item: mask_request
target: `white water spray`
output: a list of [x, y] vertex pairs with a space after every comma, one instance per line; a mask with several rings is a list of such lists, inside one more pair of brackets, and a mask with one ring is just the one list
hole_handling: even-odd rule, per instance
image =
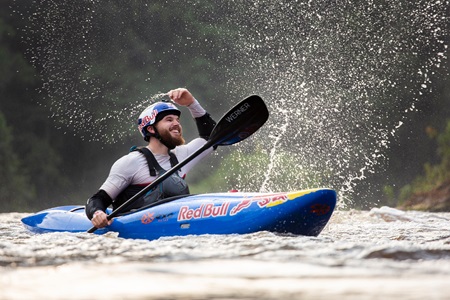
[[[345, 0], [327, 1], [245, 1], [236, 0], [223, 2], [223, 20], [227, 21], [234, 38], [226, 42], [239, 52], [237, 59], [240, 73], [236, 74], [224, 67], [228, 87], [244, 96], [254, 93], [259, 94], [267, 102], [271, 115], [269, 121], [252, 139], [256, 149], [268, 158], [269, 163], [241, 160], [242, 169], [254, 174], [227, 174], [231, 178], [248, 177], [238, 189], [245, 191], [268, 191], [295, 190], [319, 185], [335, 188], [346, 203], [356, 184], [387, 161], [384, 152], [402, 124], [408, 122], [408, 114], [416, 110], [415, 105], [431, 85], [430, 76], [447, 58], [448, 48], [446, 44], [448, 1], [432, 0], [389, 2], [380, 3], [372, 1], [357, 3]], [[28, 30], [42, 30], [41, 43], [43, 47], [30, 50], [33, 61], [47, 79], [40, 90], [51, 98], [50, 115], [61, 123], [61, 127], [70, 126], [93, 141], [107, 137], [109, 142], [117, 141], [135, 131], [134, 123], [123, 121], [134, 117], [149, 104], [146, 95], [149, 91], [142, 90], [131, 96], [133, 90], [119, 91], [113, 89], [115, 80], [124, 80], [114, 64], [110, 64], [111, 81], [100, 83], [88, 58], [98, 56], [107, 60], [113, 55], [95, 42], [97, 34], [109, 34], [108, 30], [95, 31], [100, 23], [114, 17], [104, 10], [102, 15], [97, 13], [100, 3], [95, 1], [89, 2], [84, 7], [70, 2], [50, 2], [43, 8], [39, 7], [27, 18], [33, 25]], [[181, 36], [167, 55], [178, 56], [177, 47], [192, 47], [190, 36]], [[136, 74], [143, 82], [154, 81], [156, 76], [152, 74]], [[101, 116], [94, 115], [98, 105], [108, 110]], [[422, 63], [416, 63], [425, 50], [429, 59]], [[203, 1], [191, 0], [187, 4], [199, 7]], [[212, 15], [206, 9], [198, 13], [200, 17]], [[244, 157], [247, 144], [237, 146]], [[73, 77], [81, 69], [82, 77]], [[209, 31], [215, 27], [213, 19]], [[209, 47], [206, 38], [203, 47]], [[66, 28], [77, 29], [68, 33]], [[410, 95], [405, 97], [404, 89]]]

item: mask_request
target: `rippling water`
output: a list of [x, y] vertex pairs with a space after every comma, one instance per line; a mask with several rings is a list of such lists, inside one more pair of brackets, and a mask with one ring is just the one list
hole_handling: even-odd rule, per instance
[[163, 238], [154, 241], [121, 239], [112, 234], [102, 236], [89, 234], [55, 233], [36, 235], [30, 233], [22, 227], [19, 219], [27, 214], [16, 213], [0, 214], [0, 299], [251, 299], [338, 299], [446, 299], [450, 298], [450, 213], [405, 212], [386, 207], [363, 211], [339, 211], [335, 213], [326, 228], [318, 237], [282, 236], [266, 232], [244, 235], [211, 235]]

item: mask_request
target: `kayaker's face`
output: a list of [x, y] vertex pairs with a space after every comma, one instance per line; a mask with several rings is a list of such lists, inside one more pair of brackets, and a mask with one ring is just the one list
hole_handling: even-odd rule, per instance
[[182, 127], [180, 123], [178, 115], [167, 115], [156, 124], [156, 127], [161, 137], [164, 141], [170, 145], [177, 146], [181, 145], [185, 143], [185, 141], [182, 135]]

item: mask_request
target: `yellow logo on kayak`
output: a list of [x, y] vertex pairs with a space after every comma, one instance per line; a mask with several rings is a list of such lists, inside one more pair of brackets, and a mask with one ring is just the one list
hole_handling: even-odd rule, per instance
[[287, 197], [289, 200], [293, 200], [297, 198], [313, 192], [315, 192], [320, 189], [310, 189], [308, 190], [304, 190], [296, 192], [287, 193]]
[[318, 190], [319, 189], [310, 189], [308, 190], [304, 190], [296, 192], [287, 193], [279, 196], [277, 197], [273, 197], [269, 203], [264, 206], [266, 207], [273, 207], [284, 203], [289, 200], [294, 200], [298, 198], [307, 194], [309, 194]]

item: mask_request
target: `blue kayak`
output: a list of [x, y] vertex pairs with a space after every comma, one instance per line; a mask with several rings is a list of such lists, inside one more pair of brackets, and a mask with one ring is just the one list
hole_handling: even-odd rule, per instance
[[[279, 193], [215, 193], [185, 196], [177, 199], [167, 199], [155, 205], [115, 217], [111, 225], [97, 230], [95, 234], [103, 234], [107, 232], [117, 232], [122, 238], [145, 239], [152, 240], [167, 236], [177, 236], [211, 234], [243, 234], [261, 231], [310, 236], [318, 236], [329, 220], [334, 210], [336, 203], [336, 191], [329, 189], [311, 189], [302, 191]], [[23, 223], [30, 231], [37, 233], [58, 232], [85, 232], [91, 228], [92, 224], [85, 215], [84, 206], [62, 206], [45, 210], [21, 219]]]

